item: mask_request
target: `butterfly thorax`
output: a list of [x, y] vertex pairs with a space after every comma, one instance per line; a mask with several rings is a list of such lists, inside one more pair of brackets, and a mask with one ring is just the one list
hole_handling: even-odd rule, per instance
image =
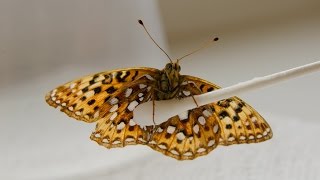
[[178, 91], [179, 93], [179, 88], [182, 81], [180, 73], [179, 73], [181, 69], [180, 65], [177, 63], [167, 63], [165, 67], [161, 72], [161, 74], [159, 84], [159, 88], [157, 92], [156, 91], [157, 97], [157, 99], [160, 100], [173, 99], [171, 98], [177, 97]]

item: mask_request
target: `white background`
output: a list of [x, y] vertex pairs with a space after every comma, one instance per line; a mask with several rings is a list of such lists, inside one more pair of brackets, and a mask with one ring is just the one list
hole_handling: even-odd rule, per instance
[[29, 1], [9, 0], [1, 0], [0, 5], [0, 86], [0, 179], [197, 179], [320, 179], [319, 139], [320, 135], [319, 108], [320, 97], [319, 72], [242, 96], [249, 103], [262, 114], [272, 127], [274, 132], [274, 138], [264, 143], [224, 147], [219, 147], [208, 155], [192, 161], [177, 161], [152, 150], [146, 146], [134, 146], [109, 150], [99, 146], [88, 138], [94, 128], [94, 124], [86, 124], [72, 119], [48, 106], [43, 99], [46, 92], [65, 82], [91, 73], [125, 67], [144, 66], [162, 69], [167, 61], [165, 56], [151, 42], [135, 20], [142, 18], [157, 41], [175, 57], [179, 57], [198, 46], [213, 35], [217, 35], [221, 38], [215, 45], [181, 61], [182, 73], [200, 77], [222, 86], [228, 86], [238, 82], [265, 75], [320, 60], [320, 4], [316, 1], [270, 1], [262, 3], [254, 1], [176, 1], [91, 1], [77, 0], [65, 1], [33, 0]]

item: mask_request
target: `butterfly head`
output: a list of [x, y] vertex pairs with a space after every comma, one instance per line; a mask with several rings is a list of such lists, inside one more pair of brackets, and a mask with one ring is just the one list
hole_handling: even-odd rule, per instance
[[168, 63], [167, 63], [164, 69], [164, 71], [168, 78], [169, 77], [174, 76], [178, 76], [180, 72], [181, 68], [179, 64], [177, 63], [179, 62], [172, 63], [174, 62], [170, 63], [172, 62]]

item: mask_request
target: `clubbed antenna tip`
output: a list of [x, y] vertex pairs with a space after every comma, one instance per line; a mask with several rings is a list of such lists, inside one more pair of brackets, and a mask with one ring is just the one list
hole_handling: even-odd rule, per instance
[[212, 40], [214, 41], [218, 41], [219, 39], [220, 38], [216, 37]]
[[144, 25], [142, 20], [138, 20], [139, 24]]

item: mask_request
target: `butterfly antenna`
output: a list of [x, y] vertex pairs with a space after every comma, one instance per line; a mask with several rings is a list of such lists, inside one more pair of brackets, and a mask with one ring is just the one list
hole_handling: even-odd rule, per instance
[[143, 27], [145, 31], [153, 42], [154, 42], [157, 47], [163, 51], [161, 52], [164, 52], [166, 56], [167, 56], [171, 63], [172, 63], [172, 59], [170, 57], [164, 50], [165, 49], [162, 49], [152, 37], [144, 25], [143, 21], [142, 20], [138, 20], [139, 24], [143, 26], [141, 27]]
[[178, 58], [177, 62], [178, 60], [178, 62], [182, 59], [199, 51], [206, 48], [212, 44], [214, 42], [220, 40], [218, 39], [220, 38], [216, 37], [211, 40], [205, 43], [199, 48], [185, 55], [180, 58]]

